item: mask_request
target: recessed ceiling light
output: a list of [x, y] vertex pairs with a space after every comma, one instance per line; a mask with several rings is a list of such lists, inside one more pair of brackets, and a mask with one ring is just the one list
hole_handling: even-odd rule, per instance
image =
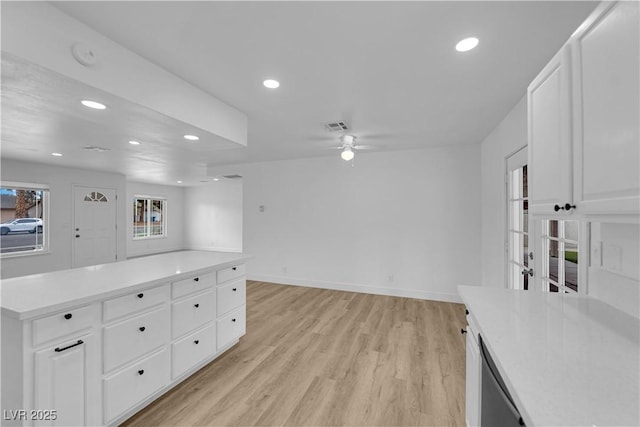
[[462, 40], [456, 44], [456, 50], [460, 52], [465, 52], [470, 50], [474, 48], [478, 45], [479, 41], [478, 39], [474, 37], [470, 37]]
[[280, 84], [277, 80], [269, 79], [268, 79], [263, 81], [263, 85], [268, 88], [273, 89], [277, 88], [281, 85]]
[[104, 104], [94, 101], [88, 100], [82, 100], [81, 103], [85, 106], [89, 108], [101, 110], [103, 110], [107, 108]]
[[63, 154], [55, 152], [51, 153], [52, 156], [60, 157], [64, 155]]
[[213, 178], [213, 181], [219, 181], [219, 178]]
[[141, 143], [137, 141], [133, 140], [131, 140], [130, 139], [129, 144], [134, 145], [140, 145]]
[[195, 141], [199, 140], [199, 137], [194, 135], [187, 135], [189, 134], [185, 135], [184, 134], [184, 138], [188, 140]]
[[182, 184], [184, 182], [180, 180], [177, 181], [178, 184]]

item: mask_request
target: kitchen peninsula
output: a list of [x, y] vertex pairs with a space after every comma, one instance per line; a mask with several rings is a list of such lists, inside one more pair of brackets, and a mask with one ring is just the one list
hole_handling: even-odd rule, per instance
[[198, 251], [180, 251], [112, 263], [3, 280], [1, 290], [2, 326], [2, 392], [3, 424], [30, 425], [113, 425], [121, 422], [234, 345], [245, 332], [246, 299], [245, 286], [245, 262], [252, 257], [242, 254]]

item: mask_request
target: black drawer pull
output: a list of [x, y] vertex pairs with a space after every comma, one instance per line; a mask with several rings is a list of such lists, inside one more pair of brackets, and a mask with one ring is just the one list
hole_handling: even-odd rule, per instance
[[64, 315], [64, 318], [68, 320], [72, 318], [72, 314], [70, 313], [68, 313]]
[[53, 351], [57, 352], [61, 352], [71, 348], [75, 347], [84, 343], [84, 341], [80, 340], [77, 341], [77, 342], [68, 346], [61, 348], [58, 347]]
[[195, 340], [194, 342], [196, 345], [199, 344], [199, 340]]
[[140, 327], [139, 329], [142, 333], [143, 332], [146, 330], [146, 327], [142, 326], [144, 327]]
[[198, 308], [199, 307], [199, 303], [193, 305], [195, 306], [193, 307]]
[[465, 314], [468, 315], [469, 315], [469, 310], [467, 309], [465, 309]]
[[232, 270], [235, 271], [237, 270], [237, 267], [232, 267]]
[[140, 370], [138, 370], [138, 374], [141, 375], [145, 374], [144, 373], [144, 370], [142, 369]]
[[468, 332], [464, 329], [462, 328], [461, 328], [461, 334], [464, 334]]
[[197, 277], [193, 279], [194, 281], [198, 282], [199, 280], [199, 278]]
[[233, 321], [231, 322], [236, 322], [236, 319], [234, 318], [230, 319]]
[[141, 299], [142, 297], [143, 299], [144, 294], [143, 293], [139, 293], [138, 295], [137, 293], [137, 297]]
[[237, 288], [232, 288], [232, 291], [236, 292], [237, 290]]

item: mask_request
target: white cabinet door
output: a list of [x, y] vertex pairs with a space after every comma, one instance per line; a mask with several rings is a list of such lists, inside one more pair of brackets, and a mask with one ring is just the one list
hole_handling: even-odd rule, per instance
[[95, 390], [99, 389], [98, 366], [96, 362], [96, 351], [93, 334], [87, 334], [75, 339], [67, 340], [56, 345], [39, 351], [35, 353], [34, 410], [41, 411], [33, 414], [37, 419], [41, 416], [45, 418], [48, 410], [55, 410], [55, 415], [35, 422], [36, 425], [78, 426], [93, 425], [100, 422], [99, 396], [95, 397]]
[[466, 422], [468, 426], [480, 426], [480, 388], [481, 362], [479, 354], [479, 346], [475, 333], [470, 325], [467, 327], [466, 350]]
[[528, 115], [529, 185], [529, 213], [553, 214], [555, 205], [564, 207], [566, 203], [572, 204], [573, 175], [572, 164], [571, 136], [570, 57], [570, 50], [568, 45], [561, 49], [528, 87]]
[[575, 198], [581, 213], [637, 213], [639, 208], [640, 180], [640, 134], [639, 130], [640, 68], [640, 26], [638, 2], [624, 2], [603, 5], [580, 28], [572, 37], [574, 110], [575, 187]]

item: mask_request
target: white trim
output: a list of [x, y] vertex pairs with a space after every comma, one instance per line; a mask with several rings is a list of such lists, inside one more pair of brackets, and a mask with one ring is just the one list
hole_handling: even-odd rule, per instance
[[195, 245], [197, 246], [189, 246], [188, 250], [212, 251], [218, 252], [235, 253], [242, 253], [242, 248], [230, 248], [211, 246], [199, 246]]
[[46, 184], [32, 183], [23, 182], [5, 181], [0, 181], [0, 187], [5, 188], [19, 189], [34, 190], [50, 190], [50, 186]]
[[247, 279], [252, 280], [284, 285], [292, 285], [306, 287], [326, 289], [379, 295], [392, 296], [456, 303], [462, 303], [462, 300], [457, 293], [450, 293], [414, 290], [410, 289], [388, 288], [358, 284], [349, 283], [333, 282], [277, 276], [254, 274], [247, 274]]

